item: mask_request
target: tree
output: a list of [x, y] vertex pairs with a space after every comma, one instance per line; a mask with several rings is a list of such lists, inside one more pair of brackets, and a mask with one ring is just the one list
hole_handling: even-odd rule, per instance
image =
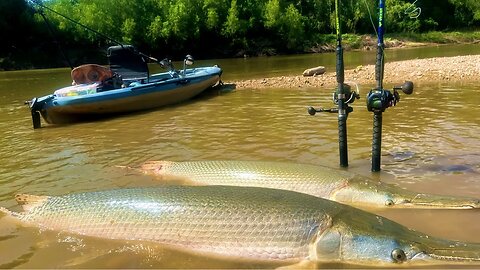
[[270, 29], [278, 27], [280, 25], [281, 15], [280, 5], [279, 0], [269, 0], [265, 6], [265, 11], [264, 16], [265, 20], [264, 25], [265, 23], [265, 27], [270, 28]]
[[[136, 46], [142, 51], [172, 55], [182, 55], [186, 52], [217, 57], [234, 55], [240, 53], [256, 54], [282, 52], [301, 52], [306, 48], [320, 42], [330, 41], [335, 29], [335, 19], [334, 0], [144, 0], [140, 1], [122, 0], [49, 0], [42, 3], [75, 21], [122, 43], [128, 43]], [[55, 37], [79, 63], [83, 63], [91, 57], [105, 52], [100, 50], [112, 45], [112, 41], [60, 16], [45, 9], [41, 9], [31, 1], [23, 0], [0, 0], [0, 27], [6, 37], [0, 45], [0, 68], [15, 66], [15, 62], [36, 63], [35, 66], [56, 65], [63, 63], [51, 36], [42, 19], [34, 10], [43, 10], [55, 32]], [[386, 0], [386, 23], [388, 32], [420, 32], [434, 30], [446, 30], [480, 26], [480, 0]], [[376, 26], [378, 1], [352, 0], [342, 0], [340, 10], [343, 33], [373, 33], [369, 9]], [[421, 10], [418, 18], [411, 18], [412, 10]]]
[[228, 37], [236, 37], [244, 33], [246, 31], [244, 31], [242, 23], [239, 17], [239, 13], [236, 0], [232, 0], [231, 5], [228, 11], [228, 15], [222, 31], [223, 34]]
[[226, 20], [228, 9], [230, 5], [229, 0], [204, 0], [202, 9], [204, 13], [204, 25], [208, 31], [217, 30], [221, 29], [222, 23]]
[[287, 8], [285, 14], [284, 19], [282, 23], [285, 37], [287, 44], [287, 49], [300, 49], [300, 47], [304, 42], [304, 32], [303, 17], [293, 4], [290, 4]]
[[[415, 9], [411, 3], [406, 2], [399, 0], [388, 0], [388, 9], [386, 13], [386, 26], [389, 32], [414, 32], [419, 31], [421, 24], [421, 19], [414, 17], [418, 15], [421, 15], [421, 11], [415, 11]], [[413, 17], [409, 16], [409, 12], [416, 12]]]

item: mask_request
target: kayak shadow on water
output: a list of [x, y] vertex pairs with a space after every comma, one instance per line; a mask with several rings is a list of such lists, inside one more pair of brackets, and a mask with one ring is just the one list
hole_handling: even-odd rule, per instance
[[206, 100], [210, 98], [212, 98], [216, 96], [232, 92], [236, 90], [236, 84], [232, 83], [220, 83], [216, 85], [207, 89], [192, 99], [192, 101], [195, 100]]

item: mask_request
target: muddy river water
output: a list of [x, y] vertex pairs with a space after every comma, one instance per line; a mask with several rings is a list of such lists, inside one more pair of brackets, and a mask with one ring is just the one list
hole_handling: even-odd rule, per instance
[[[270, 160], [323, 165], [338, 168], [338, 151], [337, 118], [335, 114], [308, 115], [306, 108], [311, 105], [331, 108], [331, 89], [312, 88], [292, 89], [269, 89], [213, 90], [183, 104], [146, 112], [93, 122], [62, 126], [49, 126], [33, 131], [28, 108], [22, 103], [34, 96], [41, 96], [70, 83], [69, 69], [0, 72], [0, 206], [18, 210], [13, 198], [16, 193], [51, 195], [125, 187], [158, 185], [154, 178], [123, 170], [116, 165], [134, 166], [149, 160]], [[372, 114], [366, 110], [365, 96], [374, 83], [372, 77], [372, 85], [360, 85], [361, 99], [353, 103], [354, 111], [348, 117], [349, 171], [416, 191], [461, 196], [480, 197], [480, 85], [472, 82], [452, 83], [436, 82], [417, 84], [412, 96], [403, 96], [397, 107], [387, 109], [383, 116], [382, 173], [370, 173], [370, 162], [372, 127]], [[149, 243], [105, 240], [28, 228], [8, 222], [0, 213], [0, 268], [63, 268], [76, 267], [99, 268], [209, 268], [266, 267], [270, 266], [206, 258], [168, 249]], [[383, 210], [377, 213], [407, 226], [434, 236], [465, 241], [480, 242], [480, 212], [475, 210]], [[199, 61], [199, 65], [217, 63], [224, 68], [224, 81], [301, 73], [303, 69], [322, 64], [333, 69], [335, 56], [332, 54], [264, 58]], [[406, 49], [387, 52], [388, 60], [435, 56], [480, 53], [478, 46]], [[374, 52], [348, 52], [345, 57], [348, 66], [374, 63]]]

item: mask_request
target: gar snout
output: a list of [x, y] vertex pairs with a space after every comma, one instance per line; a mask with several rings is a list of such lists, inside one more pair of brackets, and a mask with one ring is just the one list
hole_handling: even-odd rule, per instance
[[435, 241], [437, 242], [429, 243], [429, 247], [426, 248], [421, 252], [415, 256], [412, 260], [417, 261], [423, 261], [428, 264], [455, 264], [476, 265], [480, 266], [480, 243], [466, 243], [453, 241], [439, 240]]
[[476, 209], [480, 208], [480, 199], [470, 198], [455, 197], [451, 197], [436, 195], [422, 194], [418, 194], [411, 199], [406, 201], [405, 203], [414, 206], [425, 208], [431, 208], [454, 209]]

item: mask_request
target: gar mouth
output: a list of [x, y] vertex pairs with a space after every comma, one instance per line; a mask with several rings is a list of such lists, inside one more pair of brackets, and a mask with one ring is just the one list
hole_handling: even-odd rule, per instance
[[411, 258], [413, 259], [423, 261], [427, 263], [440, 264], [469, 264], [480, 265], [480, 245], [476, 243], [468, 243], [453, 241], [454, 242], [447, 241], [449, 242], [436, 243], [440, 245], [444, 245], [444, 247], [433, 248], [432, 246], [423, 248], [416, 254]]
[[423, 264], [428, 265], [432, 264], [434, 265], [451, 264], [466, 263], [464, 264], [472, 263], [477, 264], [480, 262], [480, 258], [474, 258], [458, 256], [448, 255], [441, 255], [433, 253], [420, 252], [420, 253], [415, 254], [411, 259], [411, 261], [416, 261], [416, 264]]
[[[444, 262], [458, 262], [463, 263], [461, 262], [468, 263], [478, 263], [480, 262], [480, 258], [476, 257], [457, 256], [451, 255], [441, 255], [433, 253], [429, 254], [426, 255], [430, 257], [433, 259]], [[449, 251], [453, 253], [454, 253], [454, 250]]]
[[408, 203], [404, 203], [414, 206], [422, 206], [426, 208], [433, 208], [452, 209], [475, 209], [479, 207], [473, 205], [467, 204], [460, 204], [456, 205], [452, 204], [432, 203], [426, 202], [410, 202]]
[[469, 198], [464, 199], [460, 198], [456, 199], [455, 197], [450, 198], [446, 198], [445, 197], [443, 201], [442, 198], [438, 198], [438, 201], [431, 197], [431, 201], [429, 201], [426, 194], [417, 194], [412, 200], [405, 199], [402, 204], [406, 204], [414, 206], [422, 206], [430, 208], [454, 209], [475, 209], [480, 208], [480, 200], [476, 199], [467, 199]]

